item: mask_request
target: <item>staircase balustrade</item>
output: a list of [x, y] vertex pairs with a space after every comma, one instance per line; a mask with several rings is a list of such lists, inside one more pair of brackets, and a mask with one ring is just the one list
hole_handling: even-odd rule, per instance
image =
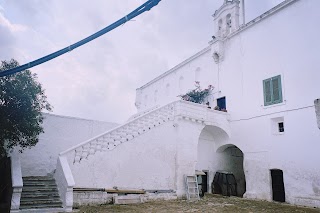
[[121, 144], [130, 141], [135, 138], [169, 121], [173, 121], [177, 117], [195, 122], [203, 123], [206, 121], [216, 119], [217, 114], [223, 114], [224, 119], [226, 114], [226, 113], [209, 109], [204, 105], [202, 105], [184, 101], [177, 101], [155, 109], [136, 117], [132, 120], [107, 132], [82, 143], [61, 153], [60, 156], [73, 152], [73, 163], [80, 163], [82, 159], [87, 159], [90, 155], [94, 155], [98, 151], [108, 151], [112, 150]]

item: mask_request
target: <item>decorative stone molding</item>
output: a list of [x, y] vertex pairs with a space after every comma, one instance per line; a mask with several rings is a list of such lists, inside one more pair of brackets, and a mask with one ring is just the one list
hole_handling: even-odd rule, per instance
[[316, 99], [314, 102], [315, 106], [315, 108], [317, 123], [320, 130], [320, 99]]

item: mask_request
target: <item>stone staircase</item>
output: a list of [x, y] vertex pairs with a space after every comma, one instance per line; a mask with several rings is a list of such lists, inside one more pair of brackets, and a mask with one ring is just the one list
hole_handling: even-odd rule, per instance
[[87, 159], [90, 155], [94, 155], [98, 151], [110, 151], [114, 149], [121, 144], [132, 140], [149, 131], [154, 128], [174, 119], [174, 110], [175, 102], [174, 102], [147, 112], [135, 118], [120, 126], [94, 138], [84, 142], [61, 153], [60, 152], [60, 156], [64, 155], [67, 153], [74, 152], [73, 163], [80, 163], [82, 159]]
[[34, 176], [30, 177], [23, 177], [23, 186], [20, 203], [20, 208], [21, 212], [63, 212], [62, 204], [57, 187], [56, 183], [53, 177], [45, 176]]

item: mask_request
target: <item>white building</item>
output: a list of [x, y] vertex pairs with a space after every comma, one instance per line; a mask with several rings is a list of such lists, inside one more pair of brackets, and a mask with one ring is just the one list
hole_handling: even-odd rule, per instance
[[[320, 68], [318, 51], [320, 47], [320, 30], [313, 30], [318, 26], [320, 2], [316, 0], [287, 0], [246, 24], [241, 24], [240, 4], [238, 0], [225, 0], [223, 5], [213, 14], [215, 34], [207, 47], [148, 83], [137, 89], [136, 102], [138, 113], [130, 118], [128, 122], [115, 128], [102, 133], [87, 141], [75, 140], [70, 135], [70, 144], [59, 145], [59, 151], [50, 152], [50, 160], [45, 161], [46, 157], [42, 157], [44, 163], [35, 168], [29, 161], [34, 161], [33, 153], [46, 153], [52, 144], [45, 147], [46, 140], [42, 140], [35, 148], [20, 156], [22, 168], [22, 176], [44, 176], [52, 173], [55, 178], [64, 207], [68, 210], [75, 204], [90, 202], [102, 202], [111, 198], [106, 193], [90, 197], [90, 193], [84, 194], [73, 192], [73, 188], [96, 188], [143, 189], [153, 191], [166, 191], [162, 195], [151, 193], [144, 195], [143, 199], [184, 197], [186, 193], [184, 179], [184, 175], [194, 175], [196, 170], [206, 172], [207, 176], [207, 190], [211, 193], [211, 185], [215, 172], [219, 170], [227, 170], [235, 175], [238, 186], [238, 193], [244, 197], [274, 201], [276, 178], [280, 178], [281, 192], [286, 202], [293, 204], [320, 207], [320, 111], [319, 107], [320, 89]], [[200, 81], [202, 86], [213, 85], [215, 89], [209, 99], [212, 110], [206, 106], [178, 100], [177, 96], [193, 89], [195, 81]], [[18, 182], [14, 196], [15, 201], [20, 200], [19, 169], [13, 169], [13, 176]], [[19, 168], [18, 158], [13, 157], [13, 168]], [[212, 109], [218, 105], [222, 108], [227, 108], [227, 113]], [[55, 135], [49, 135], [50, 139], [60, 144], [62, 140], [55, 140]]]

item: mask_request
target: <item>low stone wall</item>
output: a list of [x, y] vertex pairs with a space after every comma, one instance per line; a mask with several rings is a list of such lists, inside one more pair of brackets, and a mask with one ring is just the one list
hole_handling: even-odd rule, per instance
[[98, 191], [87, 191], [75, 192], [74, 190], [73, 195], [73, 207], [77, 207], [87, 205], [93, 205], [108, 204], [113, 202], [113, 195], [106, 192]]
[[315, 103], [315, 108], [317, 121], [319, 129], [320, 129], [320, 99], [316, 99], [314, 103]]
[[159, 200], [174, 200], [178, 198], [175, 192], [167, 193], [154, 193], [138, 194], [121, 195], [108, 193], [107, 192], [97, 191], [76, 191], [74, 192], [73, 193], [73, 207], [76, 208], [80, 206], [89, 205], [112, 204], [123, 204], [140, 203]]

